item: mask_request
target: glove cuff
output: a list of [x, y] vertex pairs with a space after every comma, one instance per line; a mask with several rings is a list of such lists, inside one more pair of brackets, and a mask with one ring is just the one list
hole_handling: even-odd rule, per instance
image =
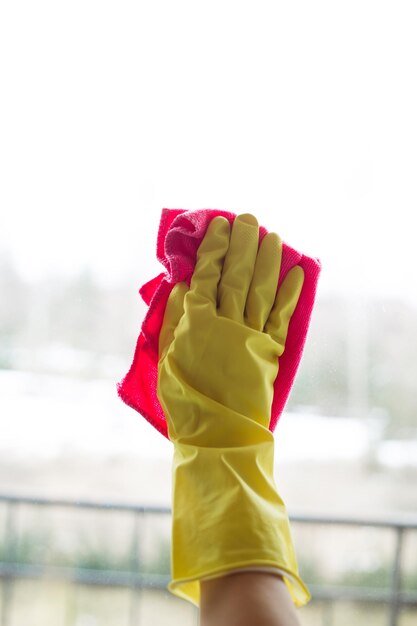
[[273, 476], [274, 443], [272, 435], [265, 429], [272, 438], [261, 443], [242, 447], [214, 448], [202, 448], [176, 442], [174, 446], [173, 483], [172, 558], [172, 580], [168, 588], [173, 594], [186, 599], [198, 606], [200, 601], [200, 581], [243, 570], [266, 570], [282, 576], [297, 607], [309, 602], [310, 594], [299, 574], [286, 508], [276, 489]]

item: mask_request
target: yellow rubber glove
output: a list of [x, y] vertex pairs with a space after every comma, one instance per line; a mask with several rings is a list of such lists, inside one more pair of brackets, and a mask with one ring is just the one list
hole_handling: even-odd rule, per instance
[[273, 396], [273, 384], [278, 372], [279, 357], [283, 353], [290, 320], [301, 292], [304, 276], [302, 268], [297, 266], [289, 271], [276, 295], [283, 243], [275, 233], [267, 233], [258, 249], [259, 231], [256, 219], [249, 214], [236, 217], [231, 232], [229, 222], [221, 216], [213, 219], [200, 246], [190, 288], [183, 282], [175, 286], [168, 301], [160, 337], [160, 354], [158, 378], [158, 395], [167, 419], [169, 436], [174, 445], [173, 473], [172, 578], [169, 589], [175, 594], [199, 605], [201, 580], [243, 569], [272, 571], [283, 576], [295, 604], [300, 607], [310, 599], [309, 593], [299, 576], [287, 512], [274, 483], [274, 438], [268, 427]]

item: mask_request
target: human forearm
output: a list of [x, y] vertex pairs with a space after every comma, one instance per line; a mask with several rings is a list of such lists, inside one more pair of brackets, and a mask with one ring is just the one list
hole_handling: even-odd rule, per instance
[[200, 626], [300, 626], [298, 615], [286, 586], [281, 577], [276, 575], [262, 572], [239, 572], [233, 574], [201, 582]]

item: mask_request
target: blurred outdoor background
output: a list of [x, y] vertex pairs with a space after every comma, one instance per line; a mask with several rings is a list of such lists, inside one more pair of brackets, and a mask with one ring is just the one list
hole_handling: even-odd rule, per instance
[[291, 2], [99, 2], [3, 1], [0, 9], [0, 626], [186, 626], [199, 623], [196, 609], [168, 594], [170, 536], [171, 444], [117, 397], [116, 385], [129, 370], [145, 309], [137, 288], [163, 270], [155, 256], [161, 208], [214, 208], [255, 214], [262, 225], [279, 233], [288, 244], [322, 261], [323, 268], [305, 352], [286, 410], [276, 429], [276, 482], [290, 513], [301, 572], [313, 591], [313, 600], [299, 615], [308, 626], [409, 626], [417, 621], [417, 255], [415, 233], [417, 150], [417, 9], [413, 1]]

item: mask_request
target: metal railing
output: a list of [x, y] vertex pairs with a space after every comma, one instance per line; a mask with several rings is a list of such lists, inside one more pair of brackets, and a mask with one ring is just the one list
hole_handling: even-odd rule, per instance
[[[18, 562], [15, 557], [15, 549], [18, 539], [16, 519], [19, 506], [25, 505], [35, 507], [85, 509], [103, 512], [122, 512], [134, 517], [132, 544], [132, 553], [137, 555], [137, 541], [140, 519], [146, 515], [169, 516], [171, 512], [168, 507], [134, 505], [118, 503], [104, 503], [82, 500], [75, 501], [55, 499], [27, 497], [0, 494], [0, 503], [6, 507], [5, 535], [6, 552], [0, 563], [1, 599], [0, 626], [9, 626], [11, 607], [10, 601], [12, 586], [17, 579], [45, 579], [65, 581], [79, 584], [138, 589], [165, 589], [169, 579], [168, 575], [143, 573], [139, 571], [139, 562], [133, 556], [131, 572], [46, 565]], [[392, 565], [390, 585], [385, 589], [322, 585], [307, 583], [312, 593], [313, 601], [319, 601], [331, 604], [338, 601], [379, 604], [387, 605], [387, 626], [398, 626], [400, 613], [403, 608], [417, 608], [417, 592], [403, 590], [402, 585], [404, 537], [408, 533], [417, 531], [417, 516], [406, 520], [401, 518], [379, 519], [364, 519], [349, 517], [336, 517], [295, 514], [290, 516], [292, 524], [331, 526], [364, 527], [386, 529], [394, 533], [395, 543]], [[133, 609], [130, 613], [130, 624], [137, 626], [137, 613]]]

